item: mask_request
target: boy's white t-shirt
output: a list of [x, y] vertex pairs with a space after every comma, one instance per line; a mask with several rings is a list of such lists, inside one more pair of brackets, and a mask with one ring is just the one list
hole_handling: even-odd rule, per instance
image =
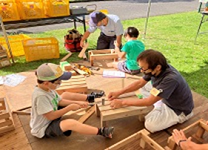
[[32, 98], [32, 108], [30, 124], [31, 130], [31, 134], [36, 137], [41, 138], [45, 135], [45, 131], [48, 126], [52, 121], [48, 120], [42, 115], [51, 111], [56, 111], [58, 108], [58, 104], [61, 99], [61, 98], [55, 90], [51, 90], [50, 92], [45, 91], [38, 87], [36, 87], [33, 93]]

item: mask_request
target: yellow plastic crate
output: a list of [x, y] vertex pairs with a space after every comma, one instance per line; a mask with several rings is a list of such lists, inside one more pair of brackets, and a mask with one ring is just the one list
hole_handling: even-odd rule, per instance
[[[8, 36], [8, 38], [12, 52], [13, 56], [20, 56], [24, 55], [24, 51], [22, 43], [22, 40], [27, 39], [31, 38], [30, 37], [26, 35], [22, 34], [18, 35], [12, 35]], [[6, 41], [4, 37], [0, 37], [0, 44], [7, 49], [8, 56], [11, 57], [8, 49]]]
[[44, 8], [45, 15], [49, 17], [67, 16], [70, 14], [69, 7], [69, 0], [58, 0], [60, 1], [54, 0], [43, 0]]
[[20, 18], [24, 20], [30, 19], [45, 18], [43, 6], [43, 4], [42, 0], [16, 0], [18, 8], [18, 10], [22, 10], [20, 11], [19, 12]]
[[48, 37], [50, 38], [33, 38], [25, 40], [23, 40], [23, 45], [25, 53], [26, 60], [27, 62], [32, 61], [38, 60], [45, 59], [59, 58], [60, 57], [59, 52], [59, 48], [58, 41], [57, 39], [53, 37]]
[[17, 10], [17, 6], [14, 0], [0, 0], [0, 16], [2, 17], [3, 21], [4, 22], [9, 21], [13, 21], [20, 20], [19, 14]]

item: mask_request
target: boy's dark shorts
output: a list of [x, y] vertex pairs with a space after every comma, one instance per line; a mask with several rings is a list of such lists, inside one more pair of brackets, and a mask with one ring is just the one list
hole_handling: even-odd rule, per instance
[[60, 127], [61, 118], [59, 118], [54, 120], [53, 120], [46, 129], [45, 134], [46, 137], [54, 137], [66, 135], [64, 136], [70, 136], [72, 131], [70, 130], [63, 132]]

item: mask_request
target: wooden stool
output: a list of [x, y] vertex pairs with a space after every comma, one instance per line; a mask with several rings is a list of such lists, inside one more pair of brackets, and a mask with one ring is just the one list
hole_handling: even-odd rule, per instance
[[[110, 101], [105, 101], [105, 104], [103, 105], [99, 102], [103, 101], [100, 99], [96, 99], [96, 104], [97, 102], [96, 109], [96, 114], [99, 118], [100, 116], [101, 127], [102, 127], [106, 126], [107, 122], [108, 121], [117, 119], [126, 117], [138, 115], [142, 115], [146, 114], [150, 111], [149, 107], [144, 106], [144, 107], [131, 106], [119, 108], [117, 109], [112, 109], [110, 106]], [[127, 99], [129, 98], [124, 98]], [[131, 96], [130, 98], [132, 98]]]
[[72, 76], [69, 80], [65, 81], [63, 80], [60, 87], [56, 90], [59, 93], [57, 94], [62, 94], [64, 92], [68, 92], [83, 93], [87, 93], [88, 87], [87, 89], [86, 78], [82, 75], [78, 75], [76, 76]]
[[[182, 130], [185, 132], [187, 132], [193, 130], [193, 128], [197, 127], [198, 128], [195, 134], [192, 135], [195, 139], [201, 142], [203, 142], [203, 138], [202, 140], [203, 135], [205, 132], [206, 130], [208, 133], [208, 125], [207, 125], [205, 120], [201, 119], [199, 120], [185, 128], [185, 129]], [[171, 150], [175, 150], [177, 147], [177, 145], [174, 140], [172, 136], [170, 138], [169, 136], [168, 142], [168, 146]]]
[[[105, 149], [106, 150], [121, 150], [128, 149], [130, 150], [139, 149], [140, 146], [142, 148], [145, 149], [145, 145], [147, 144], [153, 148], [155, 150], [165, 150], [161, 146], [152, 139], [149, 136], [150, 133], [146, 130], [144, 129], [130, 136], [115, 144]], [[167, 148], [165, 148], [167, 150], [169, 149]]]
[[106, 49], [102, 50], [92, 50], [88, 52], [88, 58], [89, 56], [91, 66], [93, 66], [94, 59], [95, 60], [101, 60], [110, 59], [114, 59], [114, 61], [117, 61], [118, 59], [118, 54], [114, 52], [114, 49]]
[[11, 112], [6, 100], [6, 98], [0, 98], [0, 133], [2, 133], [10, 131], [15, 129], [14, 126], [14, 124]]

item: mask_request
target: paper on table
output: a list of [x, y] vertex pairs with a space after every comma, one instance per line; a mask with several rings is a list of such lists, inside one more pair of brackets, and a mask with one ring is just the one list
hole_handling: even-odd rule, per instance
[[26, 77], [21, 75], [15, 74], [11, 74], [4, 77], [4, 85], [10, 86], [13, 87], [19, 84], [24, 81]]
[[117, 78], [125, 78], [125, 73], [120, 71], [106, 70], [104, 70], [103, 73], [103, 77]]
[[4, 77], [0, 76], [0, 85], [4, 84], [3, 83], [3, 78]]

